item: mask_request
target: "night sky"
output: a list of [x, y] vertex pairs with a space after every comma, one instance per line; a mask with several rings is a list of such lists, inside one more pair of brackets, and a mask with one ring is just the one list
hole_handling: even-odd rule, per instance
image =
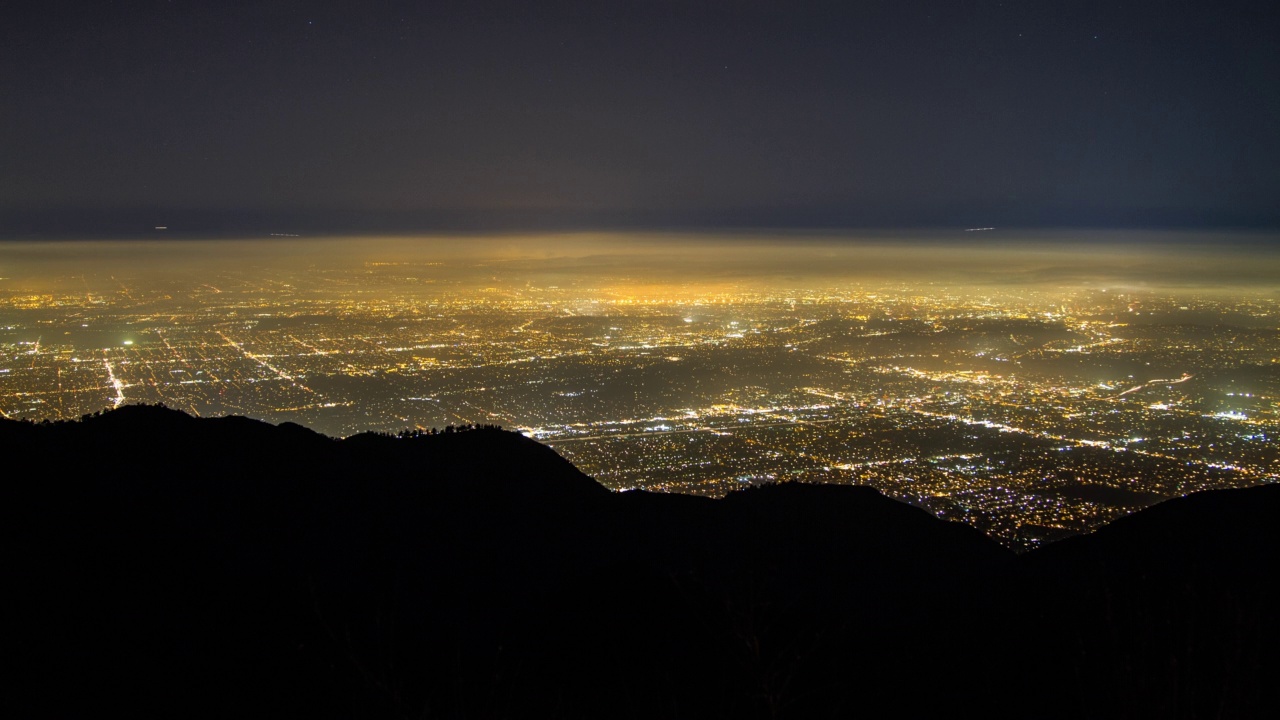
[[0, 17], [0, 237], [135, 233], [159, 224], [195, 233], [410, 231], [454, 228], [869, 227], [1280, 227], [1280, 22], [1273, 2], [785, 2], [658, 0], [639, 2], [177, 2], [7, 2]]

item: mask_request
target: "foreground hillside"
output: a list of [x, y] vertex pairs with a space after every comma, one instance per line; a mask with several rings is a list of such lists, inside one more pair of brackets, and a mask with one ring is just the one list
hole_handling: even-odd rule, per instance
[[1004, 717], [1262, 717], [1275, 710], [1276, 591], [1271, 580], [1280, 547], [1280, 486], [1208, 493], [1165, 503], [1096, 532], [1018, 558], [964, 524], [947, 523], [868, 488], [784, 485], [738, 492], [722, 500], [606, 491], [546, 447], [515, 434], [490, 429], [401, 439], [368, 435], [338, 441], [293, 425], [273, 426], [241, 418], [197, 419], [158, 407], [126, 407], [81, 422], [45, 425], [0, 421], [6, 566], [16, 607], [4, 617], [6, 645], [19, 666], [7, 703], [12, 717], [73, 717], [118, 710], [139, 717], [792, 717], [913, 716], [966, 708]]

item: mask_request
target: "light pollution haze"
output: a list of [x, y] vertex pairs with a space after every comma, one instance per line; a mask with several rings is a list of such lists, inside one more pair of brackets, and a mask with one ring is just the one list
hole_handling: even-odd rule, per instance
[[739, 289], [797, 289], [816, 284], [936, 284], [948, 287], [1075, 288], [1267, 293], [1280, 289], [1280, 253], [1269, 234], [1245, 233], [1106, 231], [1055, 231], [840, 235], [808, 233], [592, 233], [482, 236], [458, 235], [193, 240], [13, 241], [0, 244], [0, 290], [34, 292], [57, 291], [73, 278], [106, 277], [206, 282], [210, 273], [279, 269], [341, 269], [369, 263], [434, 264], [434, 276], [466, 286], [482, 287], [496, 279], [615, 290], [624, 285], [668, 292], [674, 285], [695, 293], [729, 285]]

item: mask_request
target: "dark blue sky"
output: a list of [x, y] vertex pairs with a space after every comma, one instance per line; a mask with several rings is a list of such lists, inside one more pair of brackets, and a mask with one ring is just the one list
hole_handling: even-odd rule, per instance
[[880, 227], [957, 226], [1276, 227], [1280, 225], [1280, 30], [1273, 2], [787, 2], [660, 0], [637, 2], [174, 2], [51, 2], [6, 4], [0, 34], [0, 235], [127, 234], [162, 224], [190, 232], [391, 231], [463, 227]]

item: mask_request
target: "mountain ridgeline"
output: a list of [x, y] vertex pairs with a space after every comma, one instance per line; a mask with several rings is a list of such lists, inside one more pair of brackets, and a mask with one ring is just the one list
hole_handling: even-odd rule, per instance
[[947, 522], [867, 488], [784, 484], [744, 490], [719, 500], [676, 495], [609, 492], [546, 447], [517, 434], [491, 429], [409, 437], [363, 435], [337, 441], [292, 424], [276, 426], [242, 418], [199, 419], [158, 407], [133, 406], [69, 423], [0, 422], [6, 576], [12, 605], [3, 627], [13, 690], [3, 699], [9, 717], [81, 717], [110, 711], [138, 717], [477, 718], [733, 718], [922, 716], [963, 710], [994, 717], [1262, 717], [1277, 711], [1277, 592], [1272, 581], [1280, 547], [1280, 486], [1212, 492], [1166, 502], [1094, 532], [1018, 557], [966, 525]]

